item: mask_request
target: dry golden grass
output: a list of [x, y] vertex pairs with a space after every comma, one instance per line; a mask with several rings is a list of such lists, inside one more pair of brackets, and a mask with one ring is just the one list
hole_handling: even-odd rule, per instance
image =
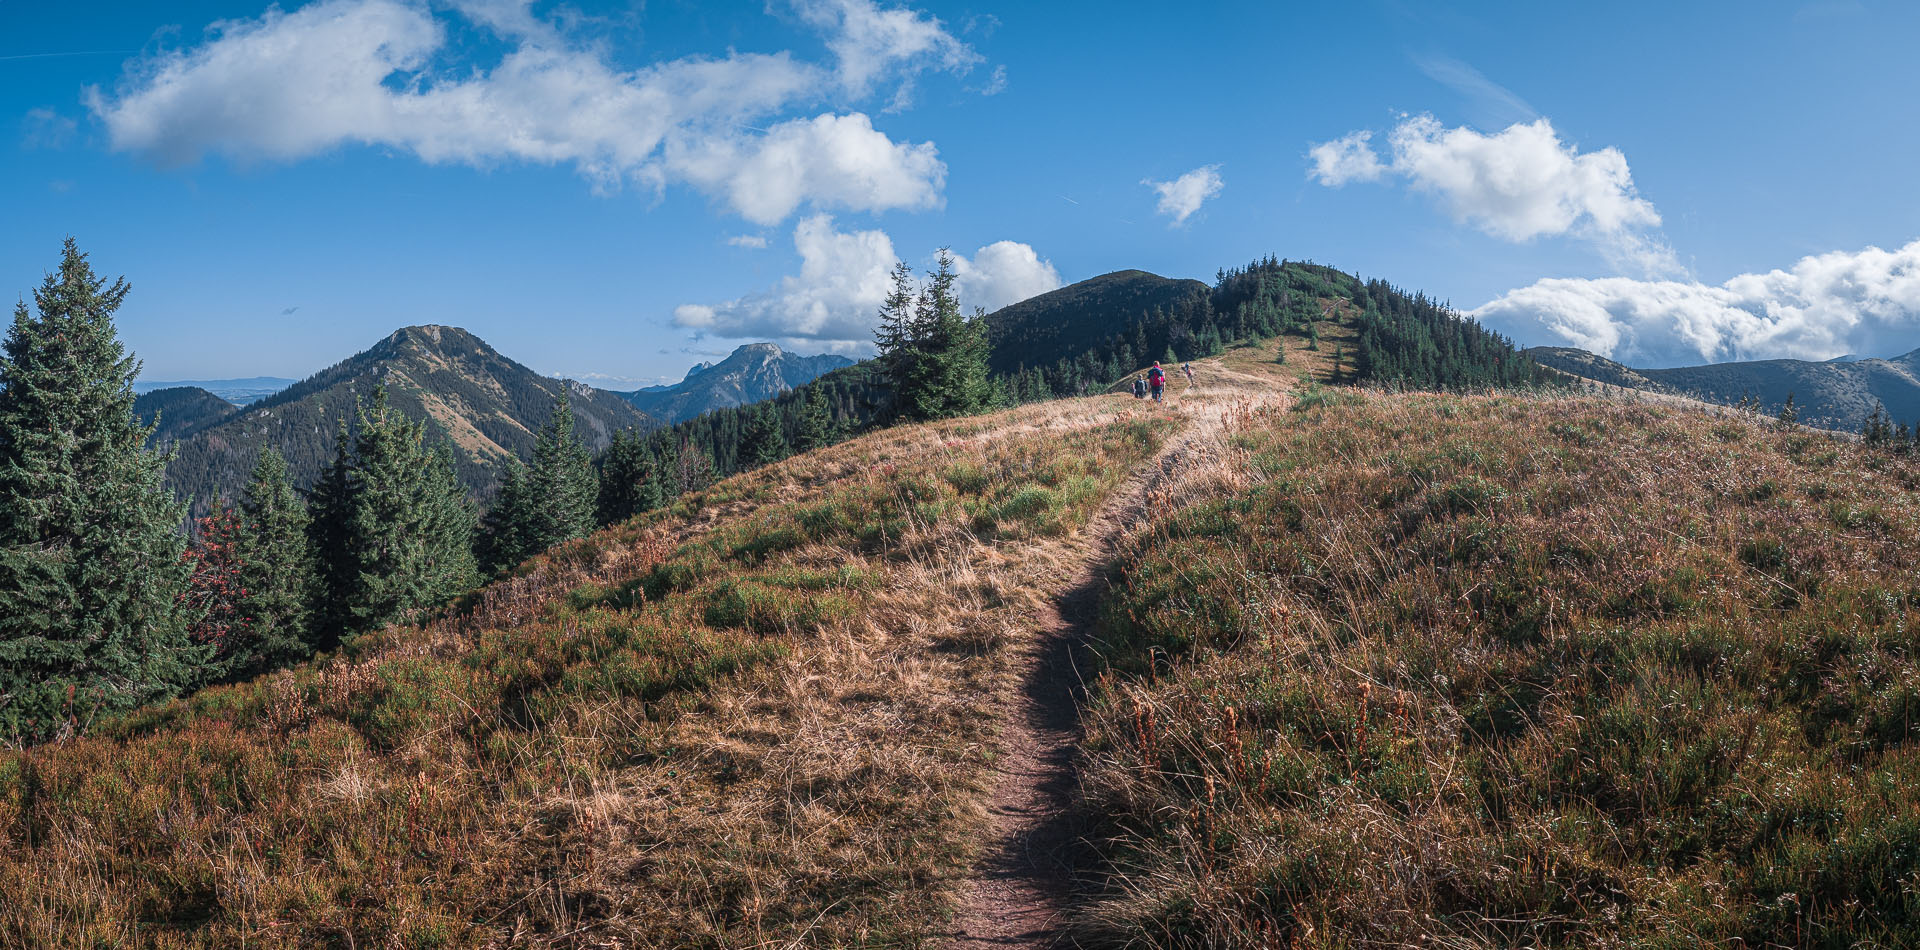
[[1920, 941], [1920, 763], [1911, 740], [1920, 698], [1920, 509], [1915, 461], [1748, 419], [1585, 399], [1340, 394], [1302, 412], [1263, 410], [1227, 416], [1228, 440], [1164, 485], [1152, 538], [1124, 555], [1107, 608], [1109, 667], [1092, 701], [1081, 808], [1106, 824], [1107, 885], [1078, 916], [1083, 941], [1114, 946], [1911, 946]]
[[1127, 400], [1048, 403], [992, 416], [886, 431], [722, 483], [653, 514], [537, 558], [446, 616], [369, 635], [315, 664], [135, 714], [80, 742], [0, 755], [0, 946], [894, 946], [921, 943], [951, 908], [952, 883], [969, 863], [981, 814], [981, 767], [991, 748], [994, 705], [1036, 583], [1072, 545], [1071, 536], [1177, 423]]

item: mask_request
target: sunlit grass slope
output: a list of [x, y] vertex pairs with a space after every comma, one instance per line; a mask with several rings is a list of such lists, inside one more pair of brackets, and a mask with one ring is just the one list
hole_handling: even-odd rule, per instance
[[1082, 938], [1098, 946], [1920, 946], [1920, 751], [1912, 742], [1920, 708], [1920, 511], [1915, 463], [1824, 437], [1682, 410], [1554, 398], [1341, 394], [1233, 416], [1220, 456], [1197, 459], [1161, 489], [1149, 538], [1124, 553], [1106, 603], [1108, 668], [1094, 693], [1081, 806], [1101, 827], [1106, 889], [1077, 918]]
[[1016, 632], [1061, 545], [1160, 444], [1175, 421], [1124, 400], [1080, 400], [877, 434], [727, 481], [654, 514], [538, 557], [449, 616], [364, 637], [333, 658], [107, 723], [83, 741], [0, 756], [0, 946], [329, 947], [597, 946], [912, 945], [941, 924], [977, 842], [996, 697], [1007, 688]]

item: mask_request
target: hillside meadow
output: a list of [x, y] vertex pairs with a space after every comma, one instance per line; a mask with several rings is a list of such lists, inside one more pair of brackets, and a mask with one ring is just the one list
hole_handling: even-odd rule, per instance
[[1075, 916], [1079, 939], [1092, 946], [1891, 947], [1920, 945], [1920, 757], [1911, 741], [1920, 702], [1915, 630], [1920, 627], [1920, 470], [1911, 459], [1771, 423], [1671, 408], [1544, 396], [1386, 395], [1323, 391], [1293, 407], [1233, 413], [1217, 452], [1193, 457], [1159, 488], [1149, 535], [1121, 552], [1112, 572], [1078, 803], [1100, 851], [1096, 891]]
[[976, 852], [994, 713], [1023, 618], [1065, 540], [1160, 445], [1175, 422], [1127, 402], [1081, 400], [932, 425], [899, 427], [731, 479], [622, 526], [554, 549], [442, 615], [354, 639], [336, 656], [97, 725], [91, 738], [0, 755], [0, 945], [27, 947], [446, 946], [894, 946], [923, 942], [951, 912], [954, 884]]

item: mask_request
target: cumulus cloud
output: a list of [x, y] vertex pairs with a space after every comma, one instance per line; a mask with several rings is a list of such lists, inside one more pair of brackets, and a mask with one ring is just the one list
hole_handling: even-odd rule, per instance
[[858, 210], [917, 209], [939, 207], [946, 171], [932, 143], [897, 144], [875, 129], [867, 116], [859, 113], [790, 120], [777, 124], [758, 137], [723, 136], [675, 137], [667, 142], [661, 167], [668, 175], [725, 198], [735, 211], [757, 224], [770, 225], [786, 219], [801, 203]]
[[1415, 190], [1433, 195], [1456, 220], [1507, 241], [1523, 242], [1546, 236], [1571, 235], [1591, 242], [1617, 266], [1657, 277], [1679, 272], [1673, 253], [1657, 232], [1662, 220], [1652, 204], [1638, 195], [1624, 154], [1611, 147], [1585, 153], [1561, 140], [1546, 118], [1515, 124], [1491, 136], [1466, 127], [1446, 128], [1430, 115], [1407, 116], [1388, 134], [1389, 160], [1382, 162], [1369, 143], [1369, 133], [1358, 132], [1311, 147], [1309, 177], [1328, 186], [1398, 177]]
[[1052, 263], [1041, 259], [1030, 245], [1004, 239], [981, 248], [970, 258], [957, 254], [953, 255], [957, 294], [963, 307], [969, 312], [976, 307], [991, 312], [1013, 303], [1059, 288], [1064, 283]]
[[[674, 324], [706, 335], [728, 339], [765, 339], [844, 352], [869, 352], [876, 313], [892, 287], [892, 271], [899, 259], [889, 236], [880, 230], [840, 231], [829, 214], [815, 214], [799, 221], [792, 238], [802, 263], [799, 274], [785, 277], [766, 291], [718, 304], [685, 304], [674, 309]], [[1057, 270], [1027, 245], [1003, 240], [981, 248], [971, 256], [953, 254], [957, 294], [963, 307], [991, 310], [1061, 286]]]
[[838, 231], [830, 215], [816, 214], [800, 220], [792, 236], [801, 260], [800, 274], [784, 277], [773, 289], [716, 305], [686, 304], [674, 309], [674, 324], [712, 336], [735, 339], [752, 338], [813, 342], [837, 350], [858, 349], [870, 342], [874, 313], [891, 288], [890, 271], [897, 259], [890, 239], [882, 230]]
[[1181, 225], [1209, 199], [1220, 193], [1225, 184], [1219, 173], [1219, 164], [1199, 167], [1170, 181], [1143, 180], [1142, 184], [1152, 187], [1159, 195], [1156, 211], [1171, 217], [1173, 225]]
[[392, 148], [431, 163], [486, 164], [503, 161], [569, 165], [607, 191], [633, 179], [658, 187], [685, 182], [714, 194], [751, 221], [776, 223], [805, 203], [867, 211], [937, 206], [946, 171], [931, 143], [894, 143], [859, 111], [773, 121], [763, 134], [752, 127], [805, 104], [864, 91], [883, 76], [968, 67], [978, 56], [932, 19], [907, 9], [881, 10], [869, 0], [806, 0], [802, 19], [825, 30], [838, 63], [831, 68], [798, 60], [788, 52], [689, 56], [627, 71], [609, 63], [600, 49], [570, 46], [559, 29], [535, 16], [525, 0], [456, 0], [456, 14], [509, 40], [507, 53], [487, 69], [444, 62], [452, 21], [411, 0], [320, 0], [290, 12], [272, 9], [257, 19], [216, 22], [204, 44], [137, 62], [118, 90], [87, 89], [85, 99], [115, 147], [177, 165], [213, 152], [238, 159], [294, 160], [353, 143]]
[[1542, 335], [1636, 366], [1654, 367], [1718, 361], [1778, 358], [1821, 360], [1851, 353], [1886, 355], [1909, 348], [1920, 323], [1920, 239], [1892, 252], [1873, 247], [1857, 252], [1834, 252], [1802, 258], [1789, 269], [1740, 275], [1718, 286], [1679, 280], [1590, 279], [1549, 279], [1509, 292], [1471, 312], [1471, 316], [1518, 339], [1538, 341]]
[[1330, 187], [1340, 187], [1352, 181], [1377, 181], [1388, 171], [1387, 166], [1381, 163], [1369, 143], [1373, 133], [1363, 130], [1350, 133], [1338, 139], [1312, 146], [1308, 152], [1314, 166], [1309, 171], [1310, 178]]

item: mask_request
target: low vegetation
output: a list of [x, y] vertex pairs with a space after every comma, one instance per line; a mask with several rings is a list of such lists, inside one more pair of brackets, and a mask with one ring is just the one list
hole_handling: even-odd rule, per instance
[[1911, 742], [1920, 693], [1914, 629], [1920, 624], [1919, 470], [1902, 457], [1763, 422], [1639, 405], [1556, 398], [1370, 395], [1234, 415], [1217, 454], [1196, 456], [1158, 491], [1150, 535], [1122, 555], [1105, 608], [1104, 670], [1092, 695], [1081, 807], [1099, 827], [1105, 886], [1075, 920], [1083, 942], [1117, 946], [1910, 946], [1920, 943], [1920, 758]]
[[425, 626], [394, 626], [349, 640], [338, 654], [246, 683], [211, 688], [104, 723], [90, 737], [0, 754], [0, 945], [15, 946], [597, 946], [902, 945], [924, 940], [951, 906], [951, 888], [977, 848], [994, 702], [1008, 684], [1008, 650], [1056, 549], [1158, 446], [1173, 423], [1137, 408], [1080, 401], [885, 431], [686, 494], [669, 508], [548, 551]]

